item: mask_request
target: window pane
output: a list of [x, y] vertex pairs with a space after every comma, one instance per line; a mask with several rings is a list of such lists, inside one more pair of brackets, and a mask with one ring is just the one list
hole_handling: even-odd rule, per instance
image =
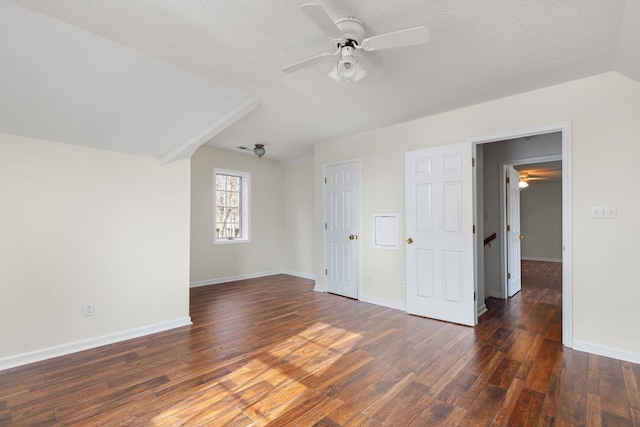
[[[243, 181], [245, 175], [239, 171], [240, 176], [233, 174], [220, 173], [221, 171], [215, 173], [215, 182], [214, 199], [215, 207], [214, 211], [215, 237], [224, 240], [226, 239], [247, 238], [243, 233], [245, 226], [242, 221], [248, 221], [242, 207], [243, 199], [243, 190], [247, 190], [248, 195], [248, 189], [243, 189], [244, 182]], [[249, 182], [247, 179], [247, 186]], [[248, 230], [248, 223], [246, 227]]]
[[216, 190], [224, 190], [226, 186], [226, 175], [216, 175]]

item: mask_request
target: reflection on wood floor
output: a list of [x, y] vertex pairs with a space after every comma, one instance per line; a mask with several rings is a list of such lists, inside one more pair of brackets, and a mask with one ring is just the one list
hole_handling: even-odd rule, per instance
[[561, 347], [561, 265], [557, 263], [523, 262], [523, 290], [510, 300], [488, 299], [488, 311], [475, 329], [408, 315], [404, 312], [313, 291], [311, 281], [282, 275], [193, 289], [191, 293], [191, 313], [194, 325], [72, 355], [0, 372], [0, 425], [262, 425], [328, 426], [543, 425], [640, 425], [640, 366]]

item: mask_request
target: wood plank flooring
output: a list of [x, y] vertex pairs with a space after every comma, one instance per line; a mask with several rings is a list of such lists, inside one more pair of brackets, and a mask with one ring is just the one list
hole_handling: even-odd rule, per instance
[[282, 275], [193, 289], [191, 293], [191, 315], [195, 325], [0, 372], [0, 425], [197, 426], [201, 425], [354, 426], [484, 426], [572, 426], [640, 426], [640, 365], [592, 355], [561, 347], [560, 263], [523, 262], [523, 291], [508, 301], [488, 299], [488, 311], [475, 329], [407, 315], [403, 312], [314, 291], [310, 281]]

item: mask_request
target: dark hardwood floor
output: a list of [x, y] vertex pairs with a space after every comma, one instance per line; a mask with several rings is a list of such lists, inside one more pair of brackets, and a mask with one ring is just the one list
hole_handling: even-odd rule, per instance
[[488, 311], [475, 329], [407, 315], [403, 312], [314, 291], [310, 281], [282, 275], [193, 289], [191, 293], [191, 315], [195, 325], [0, 372], [0, 425], [168, 425], [265, 425], [326, 426], [547, 425], [640, 426], [640, 365], [570, 350], [561, 345], [560, 264], [523, 262], [523, 291], [508, 301], [488, 299]]

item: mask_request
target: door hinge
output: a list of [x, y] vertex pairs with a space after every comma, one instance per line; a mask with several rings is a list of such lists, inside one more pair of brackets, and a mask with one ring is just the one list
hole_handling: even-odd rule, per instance
[[324, 181], [324, 183], [327, 184], [327, 179], [325, 176]]
[[475, 167], [475, 158], [472, 158], [472, 167]]
[[510, 178], [508, 177], [506, 177], [506, 184], [509, 184], [510, 182]]
[[328, 228], [327, 223], [325, 223], [324, 226], [325, 230], [329, 229]]
[[478, 293], [474, 292], [474, 301], [478, 300], [477, 299], [477, 294]]
[[329, 270], [325, 269], [325, 276], [328, 275], [328, 271]]
[[507, 231], [510, 231], [510, 225], [507, 225]]
[[511, 276], [509, 272], [507, 275], [507, 279], [510, 280], [511, 278]]
[[474, 235], [476, 231], [476, 227], [474, 224], [473, 226], [473, 233]]

